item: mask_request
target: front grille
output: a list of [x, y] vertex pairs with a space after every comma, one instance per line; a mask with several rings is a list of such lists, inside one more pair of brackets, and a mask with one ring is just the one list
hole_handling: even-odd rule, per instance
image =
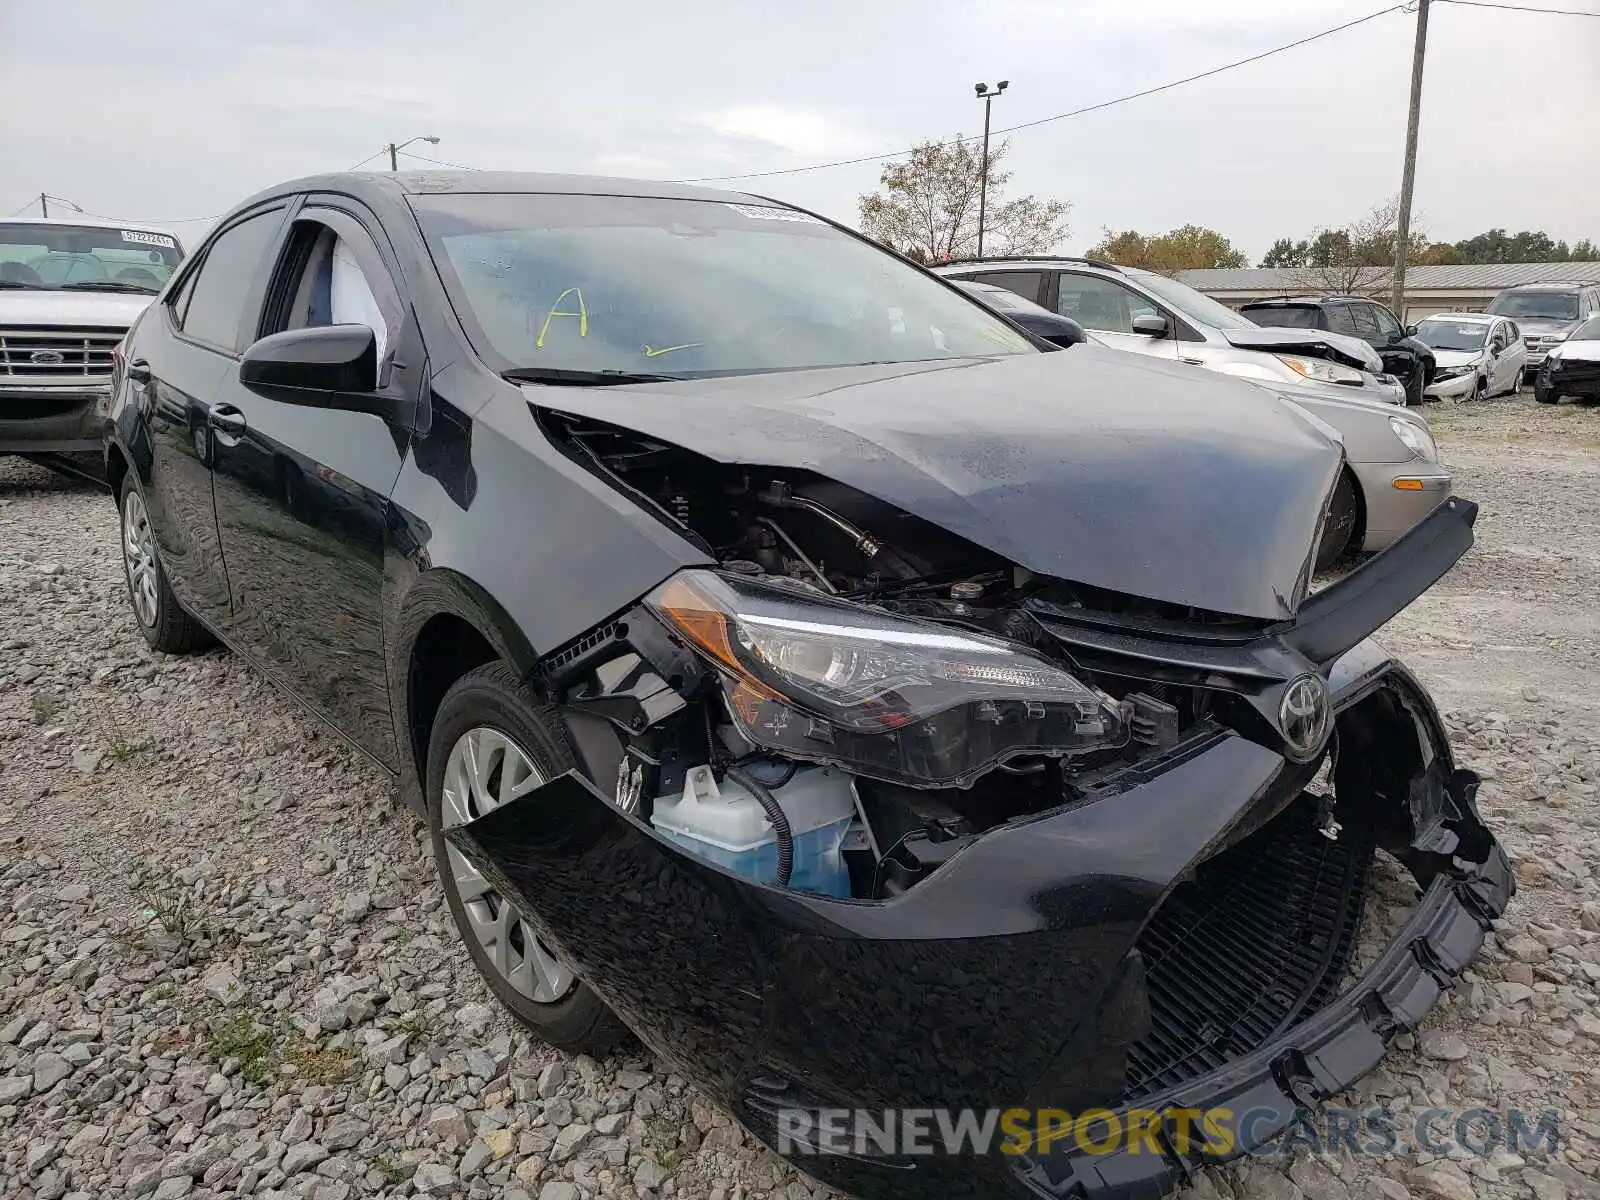
[[0, 379], [25, 377], [34, 382], [64, 381], [84, 377], [109, 377], [112, 370], [112, 351], [126, 333], [126, 329], [105, 327], [70, 329], [0, 327]]
[[1176, 887], [1138, 940], [1145, 963], [1152, 1023], [1150, 1032], [1129, 1052], [1124, 1102], [1131, 1104], [1211, 1071], [1256, 1048], [1332, 1000], [1350, 966], [1374, 847], [1345, 830], [1337, 843], [1319, 833], [1316, 800], [1304, 794], [1268, 824], [1198, 868], [1195, 878]]

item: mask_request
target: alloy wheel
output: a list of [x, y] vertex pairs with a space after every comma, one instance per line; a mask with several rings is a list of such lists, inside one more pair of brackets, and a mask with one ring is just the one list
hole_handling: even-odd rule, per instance
[[[450, 876], [470, 925], [495, 972], [520, 994], [537, 1003], [553, 1003], [564, 998], [577, 983], [572, 971], [542, 942], [516, 908], [500, 894], [454, 845], [446, 847]], [[469, 822], [535, 789], [546, 781], [525, 751], [500, 730], [481, 725], [463, 734], [452, 747], [445, 767], [441, 803], [441, 826], [445, 829]]]
[[156, 624], [158, 613], [158, 571], [153, 534], [145, 505], [137, 490], [130, 490], [124, 501], [122, 519], [122, 543], [131, 599], [140, 624], [149, 629]]

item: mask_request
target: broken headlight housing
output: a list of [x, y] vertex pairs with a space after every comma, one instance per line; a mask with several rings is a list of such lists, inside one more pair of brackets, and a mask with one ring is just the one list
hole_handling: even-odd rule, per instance
[[862, 607], [793, 586], [690, 569], [668, 580], [645, 600], [651, 611], [717, 670], [737, 729], [756, 746], [789, 758], [834, 763], [863, 775], [919, 787], [965, 786], [1002, 761], [1020, 755], [1060, 756], [1119, 746], [1128, 740], [1128, 724], [1118, 703], [1049, 662], [994, 638]]

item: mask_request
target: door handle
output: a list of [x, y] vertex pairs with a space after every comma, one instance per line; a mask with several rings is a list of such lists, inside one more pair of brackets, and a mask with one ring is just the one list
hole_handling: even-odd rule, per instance
[[219, 404], [211, 407], [208, 412], [208, 424], [219, 432], [237, 437], [245, 434], [248, 427], [244, 414], [234, 406], [226, 404]]
[[150, 383], [152, 374], [147, 360], [141, 358], [130, 361], [127, 367], [127, 378], [133, 382], [143, 385]]

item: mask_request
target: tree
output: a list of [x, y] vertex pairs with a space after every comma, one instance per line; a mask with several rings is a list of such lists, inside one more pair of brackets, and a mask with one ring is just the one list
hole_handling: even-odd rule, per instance
[[[1290, 286], [1317, 293], [1383, 295], [1392, 282], [1398, 223], [1398, 199], [1390, 199], [1343, 228], [1321, 228], [1300, 243], [1280, 238], [1261, 261], [1264, 266], [1279, 266], [1287, 269]], [[1408, 262], [1423, 261], [1431, 245], [1425, 233], [1413, 226], [1409, 237]]]
[[1563, 240], [1555, 240], [1543, 231], [1524, 230], [1510, 235], [1502, 228], [1496, 228], [1455, 243], [1453, 248], [1459, 256], [1457, 261], [1475, 264], [1575, 261], [1594, 261], [1597, 255], [1594, 243], [1588, 239], [1581, 239], [1571, 247]]
[[1309, 241], [1302, 239], [1299, 243], [1287, 238], [1279, 238], [1272, 245], [1257, 265], [1264, 268], [1284, 268], [1305, 266], [1309, 257]]
[[[980, 184], [983, 176], [981, 147], [959, 138], [948, 143], [930, 142], [915, 147], [906, 161], [886, 164], [880, 175], [880, 190], [859, 197], [860, 229], [869, 236], [921, 261], [936, 262], [976, 254]], [[1005, 201], [1002, 194], [1012, 175], [995, 169], [1009, 151], [1009, 141], [1002, 141], [989, 152], [987, 198], [984, 228], [985, 253], [1020, 254], [1047, 252], [1067, 236], [1069, 203], [1057, 200], [1042, 201], [1031, 195]]]
[[1171, 276], [1188, 269], [1224, 267], [1229, 268], [1247, 266], [1246, 257], [1223, 235], [1213, 230], [1189, 224], [1163, 234], [1147, 236], [1132, 230], [1113, 235], [1110, 229], [1104, 229], [1103, 241], [1087, 252], [1087, 257], [1102, 259], [1121, 265], [1143, 268]]

